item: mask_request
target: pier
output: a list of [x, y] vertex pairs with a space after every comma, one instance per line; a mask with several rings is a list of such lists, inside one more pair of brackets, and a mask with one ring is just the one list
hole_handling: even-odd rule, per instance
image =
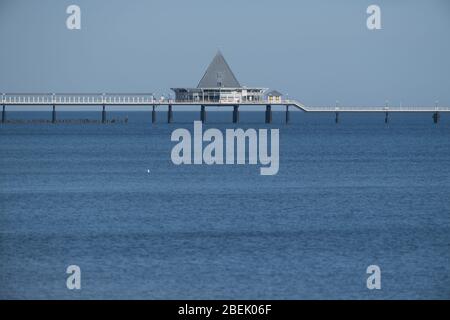
[[265, 88], [242, 86], [237, 79], [220, 51], [215, 56], [196, 87], [185, 87], [171, 88], [176, 98], [157, 97], [152, 93], [19, 93], [1, 93], [0, 102], [2, 109], [2, 124], [7, 121], [7, 108], [17, 106], [52, 106], [52, 112], [51, 123], [57, 123], [57, 106], [89, 106], [101, 108], [101, 123], [108, 123], [107, 106], [120, 106], [124, 109], [132, 107], [151, 107], [151, 122], [156, 123], [157, 108], [167, 107], [167, 123], [173, 123], [173, 107], [189, 107], [196, 106], [200, 108], [199, 118], [204, 124], [207, 120], [207, 107], [229, 108], [233, 115], [232, 119], [233, 123], [239, 123], [239, 110], [240, 106], [255, 107], [265, 107], [265, 124], [272, 123], [273, 106], [285, 107], [285, 122], [290, 123], [290, 107], [306, 112], [330, 113], [335, 115], [335, 123], [338, 124], [340, 120], [340, 114], [353, 112], [358, 113], [372, 112], [385, 114], [385, 124], [389, 122], [389, 113], [422, 112], [431, 113], [434, 123], [439, 123], [441, 112], [450, 112], [450, 107], [440, 106], [437, 103], [433, 106], [391, 106], [387, 103], [383, 106], [342, 106], [337, 103], [333, 106], [307, 106], [296, 100], [287, 99], [283, 94], [278, 91]]
[[51, 108], [51, 123], [57, 123], [57, 107], [62, 106], [69, 106], [73, 107], [82, 106], [98, 107], [101, 114], [101, 123], [107, 123], [107, 106], [120, 106], [124, 109], [139, 107], [151, 107], [151, 123], [156, 123], [156, 109], [163, 107], [167, 108], [167, 123], [173, 123], [174, 106], [180, 108], [195, 106], [199, 108], [199, 118], [204, 124], [207, 120], [207, 107], [219, 107], [231, 110], [233, 123], [239, 123], [239, 108], [243, 106], [260, 108], [265, 106], [265, 123], [272, 124], [272, 107], [277, 106], [285, 107], [285, 123], [290, 123], [290, 107], [306, 112], [324, 113], [335, 114], [335, 122], [339, 123], [341, 114], [348, 113], [381, 113], [385, 115], [384, 121], [388, 124], [390, 113], [430, 113], [433, 123], [439, 123], [441, 113], [450, 112], [450, 107], [433, 105], [429, 106], [341, 106], [307, 106], [295, 100], [281, 99], [275, 102], [266, 100], [239, 102], [241, 101], [213, 101], [209, 100], [187, 101], [156, 99], [153, 94], [38, 94], [27, 94], [1, 94], [0, 101], [2, 108], [1, 122], [5, 124], [7, 117], [7, 111], [16, 106], [31, 106], [40, 107], [47, 106]]

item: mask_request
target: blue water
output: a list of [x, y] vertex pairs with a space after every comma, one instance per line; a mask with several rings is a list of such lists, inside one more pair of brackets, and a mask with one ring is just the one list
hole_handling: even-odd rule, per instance
[[[4, 124], [0, 129], [0, 298], [51, 299], [131, 298], [136, 299], [351, 299], [450, 298], [450, 115], [442, 115], [440, 125], [434, 125], [430, 114], [392, 115], [389, 125], [384, 125], [384, 114], [342, 114], [339, 125], [334, 124], [334, 115], [291, 113], [292, 123], [288, 126], [282, 124], [283, 114], [275, 114], [272, 126], [263, 125], [264, 113], [242, 112], [240, 128], [280, 128], [280, 170], [277, 176], [260, 176], [258, 166], [174, 166], [170, 159], [172, 130], [179, 127], [191, 128], [199, 113], [175, 112], [173, 125], [163, 124], [166, 114], [158, 113], [160, 123], [152, 126], [150, 112], [116, 113], [107, 116], [120, 118], [129, 117], [129, 124]], [[69, 291], [66, 287], [66, 267], [73, 264], [80, 266], [82, 273], [82, 290]], [[366, 267], [380, 265], [382, 289], [370, 291], [366, 286]], [[209, 112], [207, 127], [232, 128], [231, 113]], [[50, 119], [50, 112], [8, 112], [8, 119]], [[100, 118], [100, 113], [58, 113], [59, 118]]]

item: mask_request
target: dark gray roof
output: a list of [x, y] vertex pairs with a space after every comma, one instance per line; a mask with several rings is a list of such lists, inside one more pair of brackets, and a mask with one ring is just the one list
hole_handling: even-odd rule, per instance
[[265, 95], [270, 96], [279, 97], [283, 96], [283, 94], [276, 90], [273, 90], [269, 92]]
[[229, 66], [223, 56], [220, 50], [216, 55], [207, 69], [204, 75], [198, 84], [197, 88], [214, 88], [218, 87], [229, 88], [240, 88], [241, 86], [237, 80]]

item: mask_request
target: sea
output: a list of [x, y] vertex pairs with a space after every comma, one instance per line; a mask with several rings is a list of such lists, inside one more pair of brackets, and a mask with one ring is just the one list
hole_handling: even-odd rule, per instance
[[[0, 125], [0, 299], [365, 299], [450, 299], [450, 115], [442, 114], [439, 124], [433, 124], [431, 113], [390, 114], [389, 123], [385, 124], [383, 114], [340, 114], [338, 125], [333, 114], [291, 112], [291, 122], [286, 126], [283, 112], [275, 110], [272, 124], [264, 124], [264, 111], [241, 111], [239, 124], [232, 124], [232, 110], [208, 112], [204, 129], [216, 128], [222, 131], [234, 128], [279, 129], [280, 160], [278, 175], [261, 176], [259, 165], [173, 165], [171, 133], [179, 127], [193, 131], [193, 122], [199, 119], [199, 112], [181, 111], [175, 108], [173, 124], [166, 124], [167, 113], [161, 109], [157, 114], [157, 123], [151, 124], [151, 111], [108, 111], [107, 118], [115, 123], [100, 124], [101, 112], [85, 111], [57, 112], [58, 123], [49, 123], [51, 111], [24, 112], [11, 110], [7, 112], [7, 123]], [[79, 265], [81, 289], [69, 290], [67, 267]], [[380, 289], [369, 289], [367, 267], [379, 266]]]

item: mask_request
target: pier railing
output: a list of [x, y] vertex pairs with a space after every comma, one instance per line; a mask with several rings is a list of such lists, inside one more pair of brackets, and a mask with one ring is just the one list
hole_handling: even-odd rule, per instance
[[253, 105], [276, 104], [292, 104], [301, 105], [297, 102], [289, 100], [283, 100], [275, 101], [264, 99], [248, 101], [227, 99], [216, 100], [207, 98], [200, 100], [176, 100], [164, 97], [157, 97], [153, 94], [149, 93], [107, 93], [103, 94], [93, 93], [84, 94], [78, 93], [60, 93], [56, 94], [48, 93], [23, 93], [13, 94], [9, 93], [0, 95], [0, 104], [13, 105], [102, 105], [162, 105], [160, 104], [199, 105], [203, 104], [212, 105]]
[[444, 112], [450, 112], [450, 107], [444, 106], [388, 106], [390, 107], [382, 106], [338, 106], [340, 107], [332, 106], [305, 106], [304, 109], [311, 112], [437, 112], [435, 111]]
[[96, 93], [85, 94], [77, 93], [62, 93], [56, 94], [48, 93], [44, 94], [38, 93], [21, 93], [15, 94], [10, 93], [6, 94], [0, 94], [0, 104], [3, 105], [67, 105], [71, 106], [80, 105], [107, 105], [128, 106], [191, 105], [213, 105], [217, 106], [242, 105], [283, 105], [296, 107], [304, 111], [311, 112], [450, 112], [450, 107], [434, 105], [428, 106], [370, 106], [306, 106], [295, 100], [285, 99], [274, 100], [264, 99], [253, 101], [233, 101], [225, 100], [216, 101], [207, 99], [194, 101], [190, 100], [183, 101], [163, 98], [157, 98], [153, 93], [106, 93], [102, 94]]
[[1, 104], [14, 105], [91, 105], [100, 105], [104, 104], [113, 105], [148, 105], [156, 102], [154, 95], [150, 94], [80, 94], [69, 93], [67, 94], [2, 94], [0, 101]]

